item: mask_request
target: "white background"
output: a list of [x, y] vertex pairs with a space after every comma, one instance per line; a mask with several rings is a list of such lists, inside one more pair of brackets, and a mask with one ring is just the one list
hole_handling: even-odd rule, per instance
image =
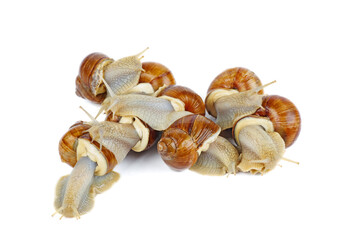
[[[153, 1], [42, 1], [2, 1], [0, 5], [1, 103], [1, 196], [0, 201], [1, 239], [27, 239], [36, 237], [50, 239], [298, 239], [326, 238], [359, 239], [359, 173], [360, 162], [359, 99], [360, 33], [359, 29], [360, 15], [356, 1], [180, 1]], [[253, 176], [245, 173], [227, 177], [207, 177], [189, 171], [173, 172], [162, 161], [155, 149], [140, 154], [132, 152], [115, 170], [121, 174], [121, 178], [109, 191], [97, 196], [94, 209], [79, 220], [52, 217], [55, 185], [58, 179], [72, 170], [69, 166], [61, 162], [58, 153], [58, 140], [76, 120], [89, 120], [79, 108], [80, 104], [94, 115], [99, 108], [75, 95], [75, 80], [81, 60], [91, 52], [102, 52], [115, 59], [137, 53], [150, 46], [143, 60], [160, 62], [171, 69], [179, 85], [189, 86], [204, 98], [209, 84], [219, 73], [228, 68], [242, 66], [254, 71], [264, 83], [277, 80], [275, 84], [266, 89], [267, 93], [285, 96], [295, 103], [301, 112], [302, 130], [297, 142], [285, 152], [285, 157], [301, 162], [299, 166], [285, 162], [273, 171], [263, 176]]]

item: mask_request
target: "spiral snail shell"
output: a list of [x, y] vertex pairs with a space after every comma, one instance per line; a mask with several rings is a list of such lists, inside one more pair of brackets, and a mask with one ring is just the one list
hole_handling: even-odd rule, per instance
[[114, 60], [101, 53], [92, 53], [85, 57], [80, 66], [79, 74], [76, 79], [76, 95], [85, 99], [87, 99], [95, 103], [101, 103], [105, 99], [106, 95], [106, 89], [104, 85], [100, 76], [105, 66], [111, 64]]
[[173, 85], [166, 88], [162, 91], [160, 93], [157, 97], [162, 97], [171, 101], [172, 99], [176, 99], [180, 100], [183, 104], [183, 107], [185, 111], [191, 112], [195, 114], [199, 114], [205, 116], [205, 105], [201, 97], [192, 90], [189, 88], [182, 86], [177, 85]]
[[140, 76], [139, 83], [150, 83], [154, 91], [156, 91], [160, 88], [166, 86], [174, 85], [177, 83], [176, 82], [173, 75], [169, 69], [165, 66], [159, 63], [153, 62], [146, 62], [142, 63], [142, 65], [143, 71]]
[[183, 170], [189, 168], [195, 164], [201, 151], [206, 151], [210, 143], [214, 141], [220, 132], [220, 128], [215, 123], [201, 115], [194, 115], [196, 114], [183, 117], [174, 122], [163, 134], [157, 146], [158, 151], [166, 164], [172, 168], [178, 170]]
[[260, 108], [253, 114], [264, 117], [268, 117], [274, 126], [274, 130], [279, 133], [284, 140], [286, 147], [290, 147], [296, 140], [299, 135], [301, 128], [301, 121], [300, 114], [298, 110], [294, 104], [288, 99], [284, 97], [276, 95], [269, 95], [263, 97], [262, 108]]

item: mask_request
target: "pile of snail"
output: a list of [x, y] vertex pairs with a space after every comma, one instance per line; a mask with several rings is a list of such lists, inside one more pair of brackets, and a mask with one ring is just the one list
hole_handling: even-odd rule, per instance
[[[292, 145], [299, 135], [301, 123], [299, 112], [291, 101], [281, 96], [264, 94], [264, 86], [258, 77], [248, 69], [238, 67], [226, 70], [217, 76], [210, 84], [205, 102], [201, 97], [189, 88], [177, 85], [171, 71], [162, 64], [154, 62], [141, 62], [144, 51], [136, 55], [114, 60], [101, 53], [92, 53], [82, 61], [76, 81], [76, 95], [99, 105], [99, 111], [95, 117], [82, 108], [90, 118], [89, 122], [79, 121], [72, 125], [59, 142], [59, 151], [61, 160], [73, 167], [71, 174], [63, 177], [57, 182], [54, 205], [57, 212], [61, 217], [78, 218], [92, 209], [96, 195], [109, 189], [119, 178], [119, 174], [113, 171], [114, 167], [123, 160], [130, 151], [143, 152], [157, 143], [157, 149], [164, 162], [172, 169], [180, 171], [187, 169], [206, 175], [221, 175], [245, 172], [264, 174], [274, 169], [281, 159], [291, 161], [283, 157], [286, 148]], [[98, 121], [97, 117], [104, 112], [106, 117], [104, 121]], [[232, 138], [222, 133], [232, 129]], [[206, 110], [212, 117], [205, 117]]]

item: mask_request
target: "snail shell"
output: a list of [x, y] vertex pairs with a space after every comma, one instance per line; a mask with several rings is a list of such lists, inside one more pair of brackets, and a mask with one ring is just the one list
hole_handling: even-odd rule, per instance
[[104, 85], [100, 76], [103, 74], [103, 68], [114, 61], [105, 55], [101, 53], [92, 53], [87, 56], [82, 62], [80, 66], [79, 73], [76, 79], [76, 95], [85, 99], [87, 99], [95, 103], [101, 103], [105, 99], [106, 95], [106, 89]]
[[274, 130], [279, 133], [285, 142], [286, 147], [291, 146], [295, 141], [299, 135], [301, 128], [301, 121], [300, 114], [298, 110], [294, 104], [289, 100], [287, 98], [276, 95], [269, 95], [263, 97], [262, 108], [258, 109], [255, 115], [266, 117], [270, 119], [274, 126]]
[[[251, 89], [262, 85], [261, 81], [260, 80], [255, 74], [255, 73], [245, 68], [240, 67], [236, 67], [234, 68], [228, 69], [219, 74], [212, 82], [209, 87], [208, 89], [208, 93], [216, 89], [222, 88], [225, 89], [235, 89], [239, 91], [239, 92], [246, 91]], [[264, 92], [259, 92], [262, 93]]]
[[[218, 116], [215, 109], [214, 104], [218, 98], [238, 92], [242, 92], [261, 86], [262, 84], [259, 78], [251, 71], [245, 68], [239, 67], [228, 69], [218, 75], [211, 83], [208, 89], [207, 96], [205, 101], [206, 105], [206, 109], [208, 110], [209, 114], [215, 117]], [[263, 94], [263, 90], [261, 90], [257, 93]]]
[[220, 132], [220, 127], [210, 120], [203, 116], [194, 114], [183, 117], [174, 122], [163, 134], [162, 137], [158, 143], [157, 148], [162, 158], [167, 165], [176, 170], [183, 170], [189, 168], [195, 164], [199, 155], [202, 151], [206, 151], [210, 144], [216, 139]]
[[62, 161], [74, 167], [81, 156], [83, 154], [86, 152], [92, 156], [92, 160], [98, 163], [97, 170], [94, 172], [98, 175], [103, 175], [111, 171], [116, 166], [117, 162], [114, 154], [104, 146], [100, 146], [99, 142], [93, 140], [89, 133], [87, 132], [92, 126], [81, 121], [79, 121], [70, 127], [70, 128], [59, 141], [59, 153]]
[[143, 71], [140, 76], [139, 83], [150, 83], [154, 91], [156, 91], [160, 88], [164, 86], [168, 86], [177, 84], [170, 70], [165, 66], [159, 63], [153, 62], [145, 62], [141, 64], [143, 69], [144, 69], [144, 73]]
[[199, 114], [205, 116], [205, 105], [201, 97], [192, 90], [189, 88], [183, 86], [175, 85], [166, 88], [157, 96], [162, 97], [168, 99], [171, 101], [171, 98], [180, 100], [183, 104], [184, 106], [184, 110], [187, 111], [191, 112], [195, 114]]

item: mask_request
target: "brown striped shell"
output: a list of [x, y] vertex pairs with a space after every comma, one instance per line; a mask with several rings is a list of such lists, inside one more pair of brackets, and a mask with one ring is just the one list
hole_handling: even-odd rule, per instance
[[167, 165], [176, 170], [183, 170], [191, 167], [197, 161], [199, 148], [203, 147], [210, 138], [216, 137], [220, 132], [220, 127], [210, 120], [203, 116], [194, 114], [183, 117], [174, 122], [168, 129], [164, 131], [162, 137], [158, 143], [157, 148], [162, 158]]
[[174, 85], [176, 84], [175, 80], [170, 70], [165, 66], [159, 63], [153, 62], [144, 62], [143, 64], [142, 62], [142, 67], [145, 71], [141, 73], [139, 81], [139, 83], [150, 83], [155, 91], [159, 89], [161, 87], [165, 85], [167, 86]]
[[[262, 85], [262, 84], [259, 78], [251, 71], [245, 68], [239, 67], [234, 68], [228, 69], [219, 74], [211, 83], [208, 89], [208, 94], [213, 90], [222, 88], [223, 89], [235, 89], [239, 91], [240, 92], [249, 90]], [[262, 89], [259, 93], [259, 95], [263, 93]]]
[[299, 112], [295, 105], [291, 101], [286, 98], [276, 95], [269, 95], [263, 97], [262, 108], [258, 109], [255, 115], [266, 117], [270, 119], [274, 126], [274, 130], [280, 134], [284, 141], [286, 148], [290, 146], [294, 143], [298, 136], [300, 132], [301, 128], [301, 120]]
[[72, 125], [69, 129], [59, 141], [59, 152], [61, 159], [61, 161], [66, 163], [73, 167], [76, 165], [77, 159], [77, 152], [76, 152], [78, 140], [79, 138], [84, 139], [92, 143], [102, 154], [106, 158], [107, 162], [107, 169], [106, 173], [110, 172], [117, 165], [117, 161], [113, 153], [106, 148], [107, 147], [102, 146], [100, 151], [100, 144], [92, 139], [90, 135], [87, 130], [91, 128], [91, 125], [87, 124], [82, 121], [79, 121]]
[[199, 114], [205, 116], [205, 105], [201, 97], [192, 90], [189, 88], [182, 86], [177, 85], [173, 85], [168, 87], [161, 92], [158, 96], [167, 96], [181, 100], [185, 105], [185, 111], [187, 111], [191, 112], [195, 114]]
[[[150, 148], [157, 142], [160, 137], [160, 132], [153, 129], [150, 126], [140, 119], [139, 119], [144, 126], [149, 129], [149, 137], [148, 144], [144, 150], [142, 151], [144, 151]], [[119, 116], [112, 113], [114, 112], [109, 111], [106, 116], [105, 121], [107, 121], [119, 123], [121, 119], [121, 116]]]
[[105, 99], [106, 95], [106, 89], [104, 85], [97, 75], [101, 72], [101, 68], [110, 63], [114, 61], [102, 53], [92, 53], [87, 56], [82, 62], [80, 66], [79, 73], [76, 79], [76, 95], [85, 99], [87, 99], [95, 103], [101, 103]]

